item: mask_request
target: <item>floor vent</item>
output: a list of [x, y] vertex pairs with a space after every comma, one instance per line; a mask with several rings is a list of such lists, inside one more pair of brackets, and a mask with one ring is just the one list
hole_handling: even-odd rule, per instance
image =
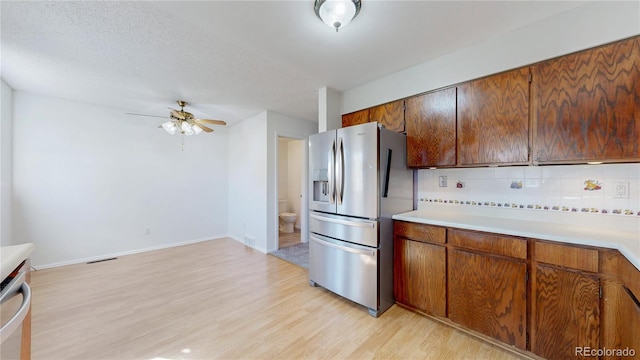
[[112, 258], [110, 258], [98, 260], [90, 261], [85, 264], [92, 264], [102, 262], [108, 261], [115, 260], [118, 258], [116, 257]]

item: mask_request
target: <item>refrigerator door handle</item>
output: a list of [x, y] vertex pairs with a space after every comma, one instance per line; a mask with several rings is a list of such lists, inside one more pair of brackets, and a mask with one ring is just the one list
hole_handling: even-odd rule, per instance
[[392, 156], [392, 149], [390, 148], [388, 149], [387, 160], [387, 164], [385, 174], [385, 179], [384, 188], [383, 192], [382, 197], [387, 198], [388, 196], [389, 185]]
[[336, 159], [337, 164], [336, 169], [336, 182], [340, 186], [336, 188], [336, 196], [338, 205], [342, 205], [343, 200], [344, 188], [344, 161], [345, 163], [344, 155], [344, 151], [343, 138], [339, 136], [338, 141], [338, 151], [339, 159]]
[[375, 223], [373, 222], [360, 222], [344, 220], [325, 217], [313, 214], [308, 215], [314, 219], [325, 222], [328, 222], [355, 227], [368, 228], [375, 228]]
[[335, 204], [335, 181], [334, 174], [335, 162], [336, 148], [336, 144], [335, 140], [333, 140], [331, 148], [329, 152], [328, 161], [328, 184], [329, 200], [330, 204]]
[[325, 246], [332, 247], [344, 251], [361, 255], [372, 256], [372, 257], [376, 256], [375, 250], [366, 250], [358, 248], [344, 246], [336, 244], [323, 240], [316, 236], [312, 234], [310, 237], [311, 240], [316, 242]]

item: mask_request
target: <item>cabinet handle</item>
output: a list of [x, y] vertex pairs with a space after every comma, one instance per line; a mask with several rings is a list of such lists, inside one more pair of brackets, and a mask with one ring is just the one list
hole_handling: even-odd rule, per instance
[[634, 295], [629, 288], [623, 285], [624, 290], [625, 290], [631, 299], [634, 303], [637, 309], [640, 310], [640, 302]]

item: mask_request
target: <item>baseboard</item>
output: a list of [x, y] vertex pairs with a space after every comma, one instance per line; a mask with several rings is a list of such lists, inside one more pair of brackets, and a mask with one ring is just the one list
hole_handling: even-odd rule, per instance
[[113, 253], [66, 261], [40, 265], [31, 264], [33, 269], [38, 270], [63, 266], [83, 263], [128, 255], [151, 251], [164, 249], [186, 245], [207, 241], [225, 238], [229, 238], [229, 235], [218, 235], [214, 236], [195, 239], [174, 243], [160, 245], [156, 246]]
[[261, 248], [247, 244], [244, 241], [244, 239], [238, 237], [233, 235], [227, 235], [227, 237], [232, 239], [246, 246], [251, 248], [264, 254], [265, 254], [269, 253], [263, 248]]

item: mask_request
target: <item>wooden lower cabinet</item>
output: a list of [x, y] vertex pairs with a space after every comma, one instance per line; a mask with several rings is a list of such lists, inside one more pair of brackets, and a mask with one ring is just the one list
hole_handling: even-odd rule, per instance
[[604, 279], [602, 282], [603, 287], [602, 322], [601, 332], [602, 338], [601, 348], [614, 349], [622, 351], [626, 351], [625, 357], [620, 354], [613, 353], [601, 358], [604, 359], [622, 359], [629, 358], [629, 352], [632, 348], [636, 357], [640, 357], [640, 302], [635, 294], [621, 281]]
[[592, 274], [564, 269], [544, 264], [536, 264], [532, 272], [531, 320], [532, 324], [530, 338], [532, 352], [543, 357], [551, 359], [569, 359], [594, 358], [590, 356], [578, 356], [582, 353], [577, 351], [581, 348], [598, 349], [600, 332], [600, 280], [597, 274]]
[[[602, 359], [621, 359], [640, 358], [640, 271], [618, 252], [611, 250], [603, 252], [602, 270], [603, 276], [601, 280], [603, 291], [603, 296], [601, 300], [601, 348], [620, 350], [623, 353], [613, 353], [605, 355]], [[632, 348], [635, 354], [629, 354]]]
[[455, 249], [450, 249], [448, 263], [448, 303], [449, 309], [448, 316], [452, 321], [496, 339], [524, 350], [526, 349], [527, 308], [526, 289], [526, 278], [527, 264], [523, 261], [491, 256]]
[[394, 293], [396, 301], [429, 314], [442, 317], [446, 317], [446, 250], [444, 246], [437, 245], [396, 237], [394, 241]]
[[[513, 236], [406, 222], [394, 222], [394, 292], [397, 302], [420, 312], [448, 320], [476, 333], [480, 333], [521, 350], [526, 354], [533, 354], [548, 359], [619, 359], [640, 358], [640, 271], [617, 250], [524, 238]], [[608, 351], [594, 356], [593, 351]]]

